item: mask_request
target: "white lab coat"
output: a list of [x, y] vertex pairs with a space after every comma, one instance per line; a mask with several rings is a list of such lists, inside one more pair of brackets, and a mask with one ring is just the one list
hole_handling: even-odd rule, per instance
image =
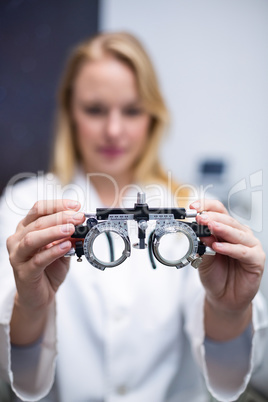
[[[71, 256], [70, 270], [64, 283], [57, 292], [56, 303], [51, 306], [49, 318], [43, 338], [36, 344], [25, 348], [10, 347], [9, 326], [15, 291], [15, 285], [5, 246], [5, 238], [14, 232], [17, 224], [38, 199], [59, 198], [62, 194], [57, 181], [50, 175], [27, 180], [8, 190], [2, 199], [0, 211], [1, 243], [0, 294], [0, 377], [9, 382], [17, 395], [24, 400], [36, 401], [48, 394], [56, 375], [54, 390], [45, 401], [51, 402], [95, 402], [99, 401], [114, 402], [169, 402], [182, 401], [203, 402], [208, 401], [206, 385], [218, 400], [234, 401], [245, 388], [252, 374], [257, 370], [256, 379], [263, 377], [264, 353], [268, 338], [268, 317], [264, 301], [259, 294], [253, 301], [253, 321], [254, 333], [252, 347], [250, 330], [235, 341], [223, 344], [208, 341], [204, 343], [203, 312], [204, 291], [199, 280], [198, 271], [190, 266], [180, 269], [163, 266], [157, 262], [157, 270], [152, 270], [147, 250], [131, 249], [131, 256], [119, 266], [102, 272], [92, 267], [85, 259], [79, 263]], [[77, 172], [73, 185], [65, 187], [64, 198], [80, 198], [83, 211], [93, 211], [102, 205], [94, 189], [81, 173]], [[168, 189], [155, 187], [146, 189], [149, 206], [173, 206]], [[136, 197], [137, 188], [133, 187], [129, 192], [125, 206], [133, 207]], [[136, 224], [129, 221], [129, 232], [131, 243], [137, 242]], [[175, 245], [170, 245], [168, 253], [172, 254]], [[99, 244], [102, 253], [106, 246]]]

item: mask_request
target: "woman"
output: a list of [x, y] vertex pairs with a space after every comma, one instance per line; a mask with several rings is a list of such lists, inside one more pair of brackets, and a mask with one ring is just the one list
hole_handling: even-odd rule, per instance
[[[199, 276], [190, 266], [178, 271], [161, 266], [155, 271], [150, 269], [148, 257], [140, 250], [133, 250], [130, 258], [117, 268], [100, 272], [84, 261], [80, 264], [63, 256], [72, 248], [70, 239], [75, 226], [84, 222], [84, 212], [103, 206], [133, 206], [135, 189], [143, 185], [150, 198], [150, 206], [165, 206], [169, 195], [168, 180], [158, 160], [157, 151], [167, 120], [167, 113], [150, 60], [137, 40], [127, 33], [109, 33], [100, 35], [76, 48], [68, 63], [61, 87], [59, 101], [59, 115], [53, 167], [54, 177], [49, 176], [14, 186], [12, 196], [19, 199], [21, 209], [33, 206], [22, 220], [10, 210], [10, 203], [2, 201], [3, 226], [15, 232], [6, 240], [9, 256], [2, 265], [1, 302], [1, 370], [3, 378], [11, 383], [14, 391], [24, 400], [38, 400], [48, 393], [54, 381], [49, 400], [68, 402], [111, 400], [142, 401], [207, 401], [203, 375], [210, 391], [220, 400], [233, 401], [245, 388], [254, 369], [262, 364], [262, 357], [254, 349], [257, 342], [262, 352], [266, 346], [262, 331], [267, 331], [267, 315], [261, 296], [257, 294], [263, 270], [265, 257], [260, 244], [248, 228], [235, 221], [220, 202], [212, 200], [195, 201], [190, 208], [207, 212], [197, 217], [198, 223], [208, 225], [213, 235], [203, 240], [216, 252], [215, 257], [207, 256], [199, 268]], [[178, 201], [185, 200], [186, 192], [182, 190]], [[131, 243], [137, 234], [130, 230]], [[64, 186], [59, 196], [59, 184]], [[11, 273], [10, 264], [13, 269], [15, 282]], [[254, 331], [252, 350], [252, 324]], [[40, 195], [40, 180], [43, 187]]]

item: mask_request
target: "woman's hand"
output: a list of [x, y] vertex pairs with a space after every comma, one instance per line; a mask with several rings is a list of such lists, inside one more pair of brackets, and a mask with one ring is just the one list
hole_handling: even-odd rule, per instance
[[[69, 200], [52, 200], [50, 201], [40, 201], [36, 203], [25, 218], [18, 225], [15, 233], [7, 239], [7, 246], [10, 258], [10, 262], [13, 268], [17, 291], [13, 315], [13, 320], [11, 324], [11, 329], [16, 339], [13, 343], [29, 343], [34, 340], [38, 336], [44, 321], [45, 313], [53, 300], [56, 292], [64, 280], [68, 271], [69, 263], [69, 259], [63, 256], [70, 250], [72, 245], [69, 239], [74, 231], [74, 225], [81, 224], [84, 220], [84, 214], [79, 212], [80, 204]], [[36, 330], [31, 333], [30, 324], [35, 319]], [[39, 320], [41, 325], [37, 325]], [[23, 319], [25, 324], [22, 324]]]
[[[265, 255], [260, 242], [253, 234], [249, 228], [241, 224], [229, 215], [225, 207], [219, 201], [211, 200], [205, 200], [202, 204], [198, 201], [193, 203], [190, 207], [195, 209], [203, 214], [197, 216], [197, 223], [208, 226], [212, 234], [209, 238], [201, 238], [202, 241], [216, 252], [216, 256], [204, 256], [203, 261], [199, 268], [199, 272], [202, 283], [206, 291], [206, 303], [205, 307], [206, 317], [206, 326], [207, 334], [215, 339], [221, 340], [239, 335], [249, 323], [251, 318], [251, 302], [258, 291], [264, 268], [265, 259]], [[235, 325], [227, 327], [221, 329], [220, 321], [227, 323], [232, 323]]]

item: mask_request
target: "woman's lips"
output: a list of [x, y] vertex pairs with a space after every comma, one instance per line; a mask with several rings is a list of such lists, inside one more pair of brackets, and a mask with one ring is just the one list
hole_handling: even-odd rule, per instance
[[122, 148], [114, 147], [100, 147], [98, 152], [107, 157], [116, 157], [121, 155], [126, 151]]

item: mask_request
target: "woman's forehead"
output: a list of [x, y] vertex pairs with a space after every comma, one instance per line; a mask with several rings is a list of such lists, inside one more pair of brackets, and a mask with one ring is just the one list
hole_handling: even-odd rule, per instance
[[128, 102], [135, 102], [139, 101], [139, 95], [137, 87], [136, 77], [130, 68], [125, 64], [113, 58], [104, 58], [100, 60], [87, 62], [82, 66], [74, 82], [74, 89], [76, 96], [82, 97], [91, 100], [103, 100], [107, 99]]

